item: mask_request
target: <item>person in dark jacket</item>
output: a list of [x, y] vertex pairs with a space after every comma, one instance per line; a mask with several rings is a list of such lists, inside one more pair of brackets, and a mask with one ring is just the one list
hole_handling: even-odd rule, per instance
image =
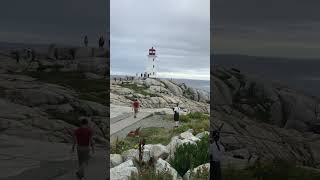
[[104, 45], [105, 41], [103, 36], [102, 35], [99, 39], [99, 48], [102, 48]]
[[84, 38], [84, 43], [86, 48], [88, 45], [88, 39], [87, 34]]

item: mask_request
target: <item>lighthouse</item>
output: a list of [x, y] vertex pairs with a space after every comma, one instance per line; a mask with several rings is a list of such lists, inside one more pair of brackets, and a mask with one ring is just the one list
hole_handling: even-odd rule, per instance
[[149, 74], [149, 77], [156, 77], [156, 59], [157, 55], [156, 54], [156, 50], [152, 47], [153, 48], [149, 49], [147, 57], [148, 57], [147, 60], [148, 61], [147, 63], [146, 72], [148, 76]]

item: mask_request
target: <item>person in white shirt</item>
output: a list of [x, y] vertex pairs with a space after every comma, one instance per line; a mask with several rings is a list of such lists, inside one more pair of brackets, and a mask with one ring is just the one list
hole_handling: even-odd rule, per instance
[[181, 110], [179, 106], [179, 102], [178, 104], [177, 102], [176, 107], [173, 108], [174, 114], [175, 127], [178, 127], [179, 125], [179, 115], [181, 111]]
[[220, 139], [220, 135], [218, 131], [213, 131], [212, 137], [210, 140], [210, 179], [217, 180], [221, 180], [221, 162], [225, 149], [223, 145], [221, 144]]

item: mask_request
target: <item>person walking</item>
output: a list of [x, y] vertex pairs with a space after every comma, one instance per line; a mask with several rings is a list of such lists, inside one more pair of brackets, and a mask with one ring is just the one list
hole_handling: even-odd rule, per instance
[[13, 52], [14, 57], [15, 55], [16, 63], [18, 63], [20, 62], [20, 52], [18, 51], [14, 51], [16, 52]]
[[137, 116], [137, 114], [139, 110], [140, 106], [140, 101], [139, 103], [138, 99], [135, 99], [132, 104], [133, 112], [134, 110], [134, 118], [138, 117]]
[[84, 38], [84, 43], [86, 48], [88, 45], [88, 39], [87, 34]]
[[176, 107], [173, 108], [174, 114], [175, 127], [178, 127], [179, 125], [179, 115], [181, 111], [181, 110], [179, 106], [179, 102], [178, 104], [177, 102]]
[[221, 180], [221, 162], [223, 155], [223, 154], [225, 151], [225, 149], [223, 145], [221, 144], [220, 139], [220, 135], [219, 131], [213, 131], [212, 137], [210, 140], [210, 153], [209, 151], [210, 159], [210, 179], [219, 180]]
[[35, 49], [31, 49], [31, 61], [35, 61], [36, 56], [36, 52]]
[[89, 126], [88, 123], [89, 123], [87, 118], [83, 117], [81, 119], [80, 117], [81, 123], [81, 127], [77, 128], [74, 132], [74, 142], [72, 148], [72, 152], [74, 152], [75, 148], [76, 144], [77, 145], [77, 149], [78, 161], [79, 167], [77, 173], [76, 171], [76, 176], [80, 179], [84, 178], [85, 176], [85, 169], [88, 165], [90, 150], [89, 146], [91, 146], [92, 154], [94, 154], [94, 153], [93, 132]]
[[99, 39], [99, 43], [97, 44], [99, 44], [99, 48], [103, 48], [105, 41], [103, 36], [102, 35]]

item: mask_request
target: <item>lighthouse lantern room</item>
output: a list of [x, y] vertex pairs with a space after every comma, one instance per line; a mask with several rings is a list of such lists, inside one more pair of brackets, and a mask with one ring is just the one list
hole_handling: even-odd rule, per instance
[[156, 59], [157, 55], [156, 56], [156, 51], [153, 47], [150, 49], [149, 50], [148, 56], [147, 54], [148, 60], [146, 70], [147, 76], [150, 77], [156, 77], [156, 65], [155, 67], [156, 63]]

